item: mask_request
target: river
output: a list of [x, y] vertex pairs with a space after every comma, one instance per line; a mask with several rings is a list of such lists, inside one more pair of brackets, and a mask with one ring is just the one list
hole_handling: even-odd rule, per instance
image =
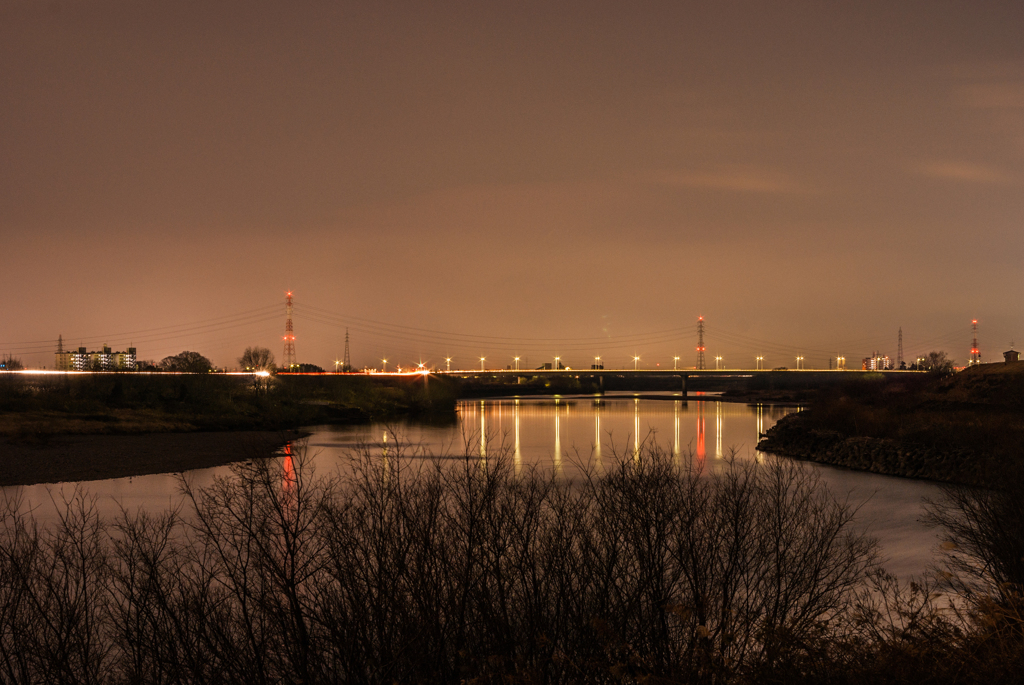
[[[655, 443], [681, 462], [712, 470], [722, 467], [730, 457], [742, 460], [765, 458], [754, 449], [759, 436], [795, 407], [726, 403], [707, 395], [692, 394], [685, 401], [676, 394], [645, 393], [641, 396], [610, 393], [604, 397], [558, 397], [461, 401], [455, 423], [441, 426], [407, 421], [392, 425], [328, 426], [312, 427], [306, 447], [319, 473], [347, 467], [349, 455], [359, 448], [392, 455], [401, 451], [408, 460], [442, 454], [452, 455], [469, 454], [484, 460], [505, 452], [518, 469], [530, 465], [545, 469], [555, 469], [561, 477], [573, 479], [583, 467], [598, 472], [646, 441]], [[807, 463], [834, 494], [858, 507], [856, 522], [879, 541], [887, 569], [904, 579], [925, 572], [933, 561], [938, 533], [921, 523], [924, 498], [939, 498], [941, 489], [933, 483], [888, 477]], [[104, 517], [140, 507], [156, 510], [174, 506], [180, 501], [179, 482], [173, 474], [162, 474], [80, 483], [3, 489], [7, 496], [19, 493], [23, 510], [31, 509], [42, 523], [54, 519], [54, 503], [70, 496], [78, 486], [94, 498]], [[188, 475], [199, 486], [231, 472], [228, 466], [193, 471]]]

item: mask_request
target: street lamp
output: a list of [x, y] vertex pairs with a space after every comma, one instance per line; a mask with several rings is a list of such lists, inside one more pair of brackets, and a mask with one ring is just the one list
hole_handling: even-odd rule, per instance
[[560, 367], [560, 357], [556, 356], [555, 358], [554, 356], [555, 364], [555, 370], [558, 370]]
[[635, 355], [633, 358], [634, 362], [634, 371], [638, 370], [638, 362], [640, 359], [640, 357]]
[[674, 364], [673, 368], [674, 370], [678, 370], [677, 368], [678, 362], [680, 358], [679, 356], [673, 356]]
[[756, 369], [758, 370], [762, 370], [763, 364], [763, 356], [757, 356], [756, 359]]
[[382, 373], [386, 373], [386, 369], [387, 359], [382, 359], [383, 367]]
[[798, 370], [802, 368], [802, 363], [804, 358], [801, 356], [797, 356], [796, 358], [797, 364], [797, 368]]
[[716, 365], [716, 370], [719, 370], [719, 365], [722, 358], [721, 356], [717, 356], [715, 357]]
[[338, 373], [338, 368], [341, 362], [339, 360], [335, 360], [334, 362], [335, 366], [335, 373]]
[[481, 365], [481, 371], [484, 371], [484, 367], [485, 357], [481, 357], [480, 359]]
[[519, 367], [520, 357], [516, 356], [517, 357], [514, 357], [516, 371], [520, 371]]
[[599, 356], [595, 356], [595, 366], [600, 367], [601, 365], [601, 357]]
[[446, 360], [446, 371], [450, 373], [450, 367], [451, 359], [450, 357], [446, 357], [445, 362]]

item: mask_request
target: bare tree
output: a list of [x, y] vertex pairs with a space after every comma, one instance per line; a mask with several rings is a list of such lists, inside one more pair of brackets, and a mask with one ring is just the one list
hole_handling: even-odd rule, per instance
[[244, 353], [238, 360], [240, 367], [245, 370], [256, 371], [267, 371], [272, 372], [276, 370], [274, 355], [268, 348], [258, 346], [254, 347], [246, 347]]

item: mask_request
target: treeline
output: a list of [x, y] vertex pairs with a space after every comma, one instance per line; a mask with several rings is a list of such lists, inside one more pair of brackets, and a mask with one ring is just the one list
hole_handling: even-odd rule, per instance
[[[363, 449], [343, 475], [314, 474], [301, 453], [293, 460], [248, 462], [204, 490], [183, 479], [184, 505], [166, 513], [126, 512], [112, 521], [101, 520], [88, 497], [73, 497], [57, 525], [40, 529], [14, 498], [6, 502], [0, 541], [0, 678], [11, 683], [168, 683], [621, 682], [638, 683], [997, 682], [1014, 674], [1021, 657], [1021, 620], [1010, 584], [991, 594], [980, 582], [948, 585], [962, 591], [950, 612], [929, 586], [901, 586], [878, 567], [875, 544], [852, 525], [853, 508], [829, 494], [811, 471], [786, 461], [738, 463], [712, 474], [681, 468], [656, 447], [646, 447], [603, 475], [592, 472], [571, 484], [529, 467], [521, 472], [508, 457], [406, 461], [398, 445], [382, 456], [380, 447]], [[962, 522], [953, 500], [942, 510]], [[962, 576], [975, 572], [968, 554]]]
[[319, 424], [434, 414], [454, 416], [455, 398], [453, 384], [443, 379], [430, 379], [429, 386], [420, 378], [378, 382], [374, 379], [358, 377], [345, 378], [232, 376], [216, 374], [154, 375], [124, 373], [105, 374], [36, 376], [0, 375], [0, 433], [16, 434], [18, 425], [26, 425], [28, 431], [53, 432], [135, 432], [173, 430], [269, 430]]

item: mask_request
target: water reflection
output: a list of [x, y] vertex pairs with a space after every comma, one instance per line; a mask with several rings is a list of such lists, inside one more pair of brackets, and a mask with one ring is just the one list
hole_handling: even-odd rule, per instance
[[722, 402], [716, 402], [716, 448], [715, 455], [716, 459], [720, 459], [723, 457], [722, 448]]
[[634, 455], [635, 457], [639, 456], [640, 446], [640, 402], [639, 398], [634, 398], [634, 428], [633, 432], [634, 438]]
[[554, 409], [554, 446], [553, 463], [556, 473], [562, 473], [561, 431], [560, 424], [560, 408], [559, 399], [556, 398]]
[[281, 495], [282, 509], [286, 516], [290, 516], [294, 511], [296, 507], [297, 485], [297, 476], [293, 459], [291, 442], [287, 442], [284, 447], [283, 451], [282, 468], [282, 488]]
[[678, 459], [681, 454], [680, 431], [680, 401], [673, 401], [674, 425], [673, 455]]
[[486, 462], [486, 452], [487, 430], [486, 420], [485, 401], [481, 399], [480, 404], [480, 449], [479, 447], [481, 461]]
[[514, 406], [514, 428], [515, 432], [514, 455], [515, 472], [520, 474], [522, 467], [522, 458], [520, 436], [520, 402], [516, 398]]
[[[711, 454], [717, 462], [731, 447], [753, 458], [757, 435], [794, 408], [767, 406], [751, 407], [705, 399], [682, 401], [677, 397], [660, 400], [639, 398], [572, 398], [556, 397], [541, 399], [475, 400], [458, 404], [461, 422], [455, 427], [407, 426], [404, 441], [424, 445], [425, 454], [435, 453], [440, 446], [465, 444], [482, 463], [503, 452], [511, 456], [518, 471], [529, 462], [552, 468], [571, 476], [575, 467], [565, 459], [570, 455], [577, 455], [596, 469], [603, 469], [609, 456], [630, 457], [648, 443], [657, 444], [681, 461], [688, 451], [702, 462]], [[383, 449], [389, 454], [394, 454], [394, 434], [384, 441]], [[708, 414], [714, 411], [713, 436], [708, 435]], [[459, 435], [465, 435], [465, 442], [459, 443]]]
[[702, 466], [706, 457], [705, 438], [705, 402], [697, 402], [697, 452], [698, 464]]

